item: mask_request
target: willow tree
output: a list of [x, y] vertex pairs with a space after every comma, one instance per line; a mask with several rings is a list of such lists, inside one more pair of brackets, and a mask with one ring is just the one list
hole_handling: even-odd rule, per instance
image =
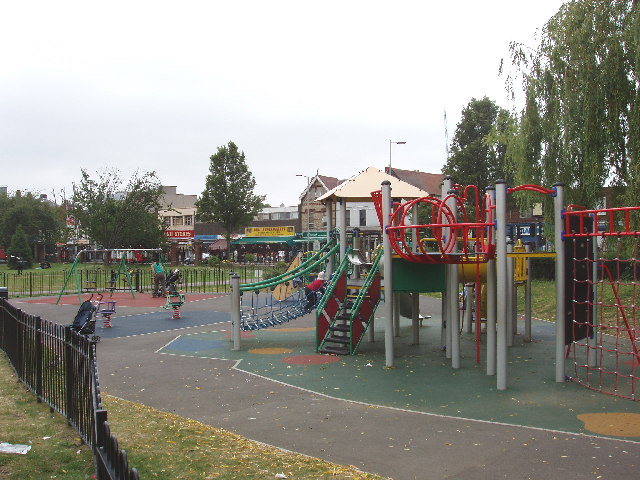
[[250, 224], [254, 217], [263, 208], [265, 197], [253, 194], [256, 182], [246, 163], [244, 152], [240, 152], [235, 144], [230, 141], [227, 145], [218, 147], [218, 152], [210, 157], [210, 173], [206, 179], [205, 189], [196, 203], [198, 219], [205, 222], [217, 222], [223, 227], [227, 244], [227, 258], [230, 258], [230, 238], [232, 233]]
[[628, 197], [637, 200], [640, 189], [640, 168], [636, 159], [640, 148], [640, 96], [638, 84], [640, 33], [636, 0], [583, 0], [565, 3], [542, 29], [538, 46], [531, 51], [518, 44], [511, 44], [512, 63], [521, 74], [525, 103], [518, 122], [508, 143], [509, 151], [508, 159], [513, 164], [517, 181], [548, 186], [558, 181], [566, 184], [566, 202], [591, 207], [598, 203], [604, 186], [622, 186]]

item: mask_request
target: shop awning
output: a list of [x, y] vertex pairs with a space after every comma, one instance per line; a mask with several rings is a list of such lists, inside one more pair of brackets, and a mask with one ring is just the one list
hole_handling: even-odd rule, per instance
[[232, 245], [241, 245], [264, 244], [286, 244], [292, 247], [295, 236], [279, 236], [275, 237], [245, 237], [237, 239], [232, 241]]
[[226, 250], [227, 246], [227, 241], [224, 239], [218, 239], [208, 246], [208, 250], [210, 251], [221, 250]]

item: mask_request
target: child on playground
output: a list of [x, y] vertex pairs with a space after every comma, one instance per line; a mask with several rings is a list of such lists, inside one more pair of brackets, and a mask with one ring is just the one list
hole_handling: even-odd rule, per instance
[[151, 266], [154, 281], [153, 288], [153, 297], [159, 297], [163, 296], [162, 291], [164, 287], [165, 281], [165, 274], [163, 264], [157, 259]]
[[307, 310], [312, 310], [317, 302], [317, 297], [316, 292], [320, 291], [323, 287], [325, 282], [325, 272], [320, 272], [315, 280], [314, 280], [304, 287], [305, 295], [307, 302], [305, 308]]

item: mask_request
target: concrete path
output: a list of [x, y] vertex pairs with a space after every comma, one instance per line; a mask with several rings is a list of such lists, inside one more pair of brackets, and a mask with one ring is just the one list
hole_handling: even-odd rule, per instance
[[[640, 442], [458, 418], [378, 406], [333, 398], [234, 368], [238, 360], [232, 360], [161, 354], [161, 350], [181, 335], [230, 328], [223, 320], [228, 309], [228, 297], [221, 297], [185, 304], [183, 316], [190, 312], [211, 312], [211, 324], [178, 330], [155, 330], [153, 318], [161, 312], [151, 307], [129, 307], [129, 315], [148, 314], [150, 333], [118, 338], [105, 338], [98, 345], [100, 379], [103, 392], [235, 432], [251, 439], [341, 464], [351, 464], [361, 469], [398, 480], [421, 479], [599, 479], [634, 479], [640, 468]], [[78, 305], [56, 306], [12, 300], [19, 308], [53, 321], [69, 323]], [[421, 313], [437, 313], [440, 302], [425, 297], [421, 299]], [[625, 401], [623, 408], [640, 413], [640, 403]], [[459, 396], [468, 398], [469, 393], [461, 387]]]

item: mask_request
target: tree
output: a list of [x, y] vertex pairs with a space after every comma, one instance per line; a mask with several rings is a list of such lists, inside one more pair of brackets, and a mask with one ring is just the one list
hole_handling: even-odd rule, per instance
[[32, 267], [32, 254], [27, 235], [21, 225], [17, 225], [11, 239], [9, 248], [7, 250], [9, 267], [13, 269], [17, 268], [17, 263], [21, 258], [24, 262], [24, 266], [28, 268]]
[[246, 165], [244, 152], [239, 152], [237, 146], [231, 141], [225, 146], [218, 147], [218, 152], [210, 157], [210, 173], [207, 177], [205, 189], [196, 203], [198, 219], [202, 221], [220, 223], [224, 229], [227, 242], [227, 258], [230, 258], [230, 239], [233, 232], [250, 224], [253, 218], [263, 208], [265, 197], [253, 194], [256, 181]]
[[72, 198], [72, 213], [80, 227], [80, 231], [93, 241], [108, 249], [119, 248], [156, 248], [165, 242], [164, 227], [158, 213], [161, 207], [159, 199], [162, 193], [162, 185], [154, 172], [135, 173], [124, 186], [117, 170], [104, 170], [98, 174], [98, 180], [93, 180], [85, 169], [81, 169], [82, 178], [79, 184], [74, 186]]
[[544, 26], [539, 45], [531, 51], [518, 44], [511, 44], [512, 63], [521, 75], [526, 102], [520, 117], [520, 122], [509, 145], [520, 153], [511, 157], [521, 179], [547, 186], [559, 181], [566, 185], [566, 202], [592, 208], [601, 199], [603, 186], [621, 186], [629, 200], [636, 203], [640, 192], [640, 167], [637, 159], [640, 152], [640, 90], [639, 86], [640, 58], [640, 15], [635, 0], [585, 0], [566, 3]]
[[66, 235], [64, 213], [62, 209], [30, 193], [22, 195], [0, 196], [0, 245], [8, 245], [17, 229], [20, 225], [27, 239], [28, 244], [33, 247], [35, 245], [51, 245], [56, 242], [64, 240]]
[[477, 185], [481, 196], [486, 187], [493, 184], [498, 178], [505, 178], [506, 172], [504, 168], [505, 146], [489, 134], [496, 130], [501, 130], [508, 117], [508, 112], [500, 108], [486, 96], [479, 100], [473, 98], [463, 110], [451, 144], [449, 156], [442, 171], [446, 175], [451, 175], [455, 182], [464, 185]]

